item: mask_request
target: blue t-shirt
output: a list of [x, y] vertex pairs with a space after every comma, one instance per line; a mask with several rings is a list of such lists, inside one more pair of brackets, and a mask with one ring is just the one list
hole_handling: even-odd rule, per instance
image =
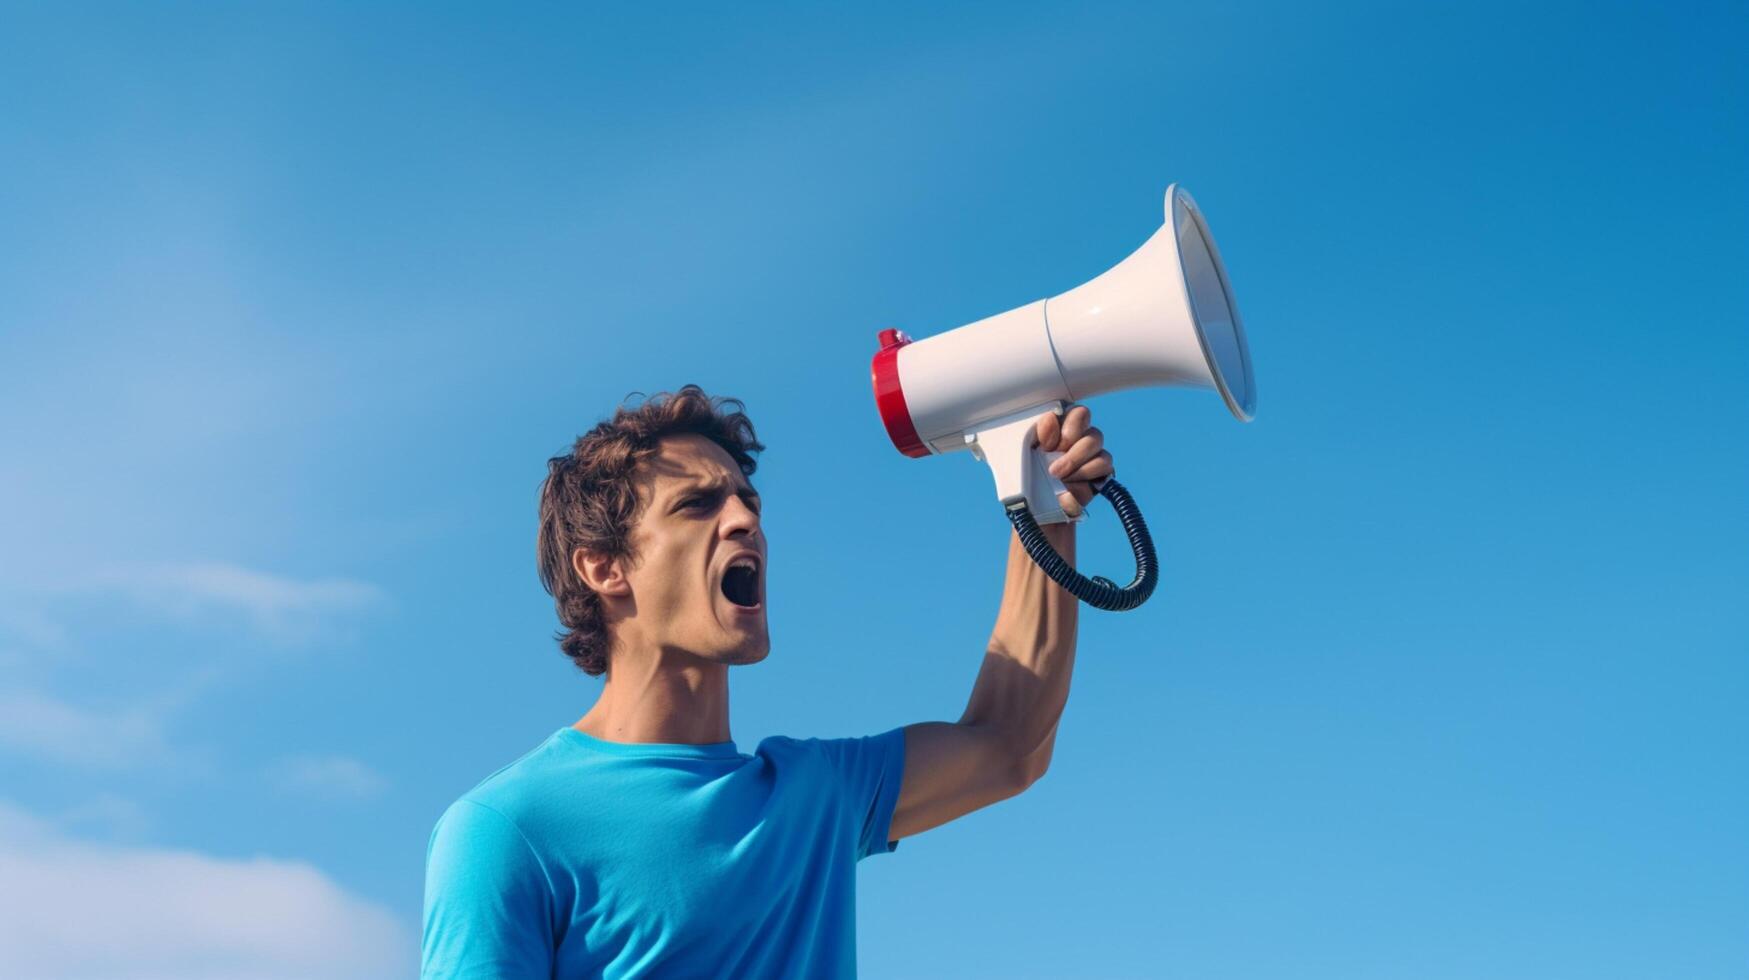
[[903, 728], [872, 737], [831, 740], [768, 738], [748, 757], [731, 742], [700, 745], [607, 743], [567, 727], [463, 796], [439, 820], [428, 848], [423, 935], [424, 978], [563, 978], [644, 976], [809, 977], [854, 975], [854, 867], [860, 858], [895, 848], [887, 835], [905, 764]]

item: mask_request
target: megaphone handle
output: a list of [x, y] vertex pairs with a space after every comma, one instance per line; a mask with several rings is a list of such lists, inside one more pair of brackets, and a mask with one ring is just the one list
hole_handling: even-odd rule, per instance
[[1111, 611], [1123, 611], [1135, 608], [1147, 600], [1157, 584], [1158, 564], [1153, 542], [1138, 507], [1125, 488], [1114, 479], [1108, 477], [1096, 485], [1097, 492], [1111, 503], [1131, 544], [1137, 566], [1136, 576], [1128, 585], [1120, 587], [1104, 577], [1086, 578], [1058, 554], [1043, 533], [1024, 500], [1008, 504], [1005, 509], [1025, 550], [1047, 575], [1062, 588], [1095, 608]]
[[1061, 508], [1059, 495], [1066, 492], [1066, 487], [1048, 468], [1063, 453], [1038, 450], [1035, 425], [1037, 417], [1048, 410], [1061, 415], [1066, 409], [1062, 402], [1050, 402], [983, 424], [979, 429], [965, 433], [965, 440], [974, 456], [988, 465], [995, 480], [998, 499], [1006, 506], [1018, 502], [1025, 502], [1038, 524], [1079, 523], [1085, 515], [1068, 516]]

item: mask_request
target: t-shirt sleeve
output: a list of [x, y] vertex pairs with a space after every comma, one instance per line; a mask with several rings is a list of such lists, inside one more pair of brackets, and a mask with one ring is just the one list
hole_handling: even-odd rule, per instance
[[421, 976], [426, 980], [485, 980], [489, 978], [551, 978], [553, 965], [552, 890], [545, 872], [525, 837], [512, 821], [488, 806], [464, 799], [454, 803], [437, 823], [428, 848], [424, 903]]
[[859, 839], [857, 859], [895, 850], [898, 842], [890, 839], [889, 834], [893, 813], [898, 799], [904, 768], [905, 744], [903, 727], [879, 735], [857, 738], [819, 740], [820, 747], [836, 772], [850, 813], [858, 825]]

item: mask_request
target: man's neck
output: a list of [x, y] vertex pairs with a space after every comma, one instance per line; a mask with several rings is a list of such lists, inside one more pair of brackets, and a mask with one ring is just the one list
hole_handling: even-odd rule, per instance
[[704, 744], [731, 741], [728, 708], [727, 665], [699, 660], [689, 655], [665, 656], [660, 654], [624, 656], [617, 651], [596, 704], [572, 727], [593, 737], [608, 741], [635, 743]]

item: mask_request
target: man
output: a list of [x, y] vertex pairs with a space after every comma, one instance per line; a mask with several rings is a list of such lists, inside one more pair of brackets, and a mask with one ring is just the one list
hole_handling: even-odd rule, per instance
[[[854, 975], [854, 866], [863, 856], [890, 851], [901, 840], [1023, 791], [1045, 772], [1069, 686], [1076, 642], [1077, 602], [1047, 579], [1011, 535], [1004, 596], [980, 673], [960, 721], [915, 724], [864, 739], [766, 739], [748, 756], [730, 740], [727, 669], [764, 660], [769, 648], [764, 604], [766, 543], [751, 477], [760, 445], [741, 403], [687, 387], [616, 412], [551, 461], [540, 501], [539, 570], [566, 628], [559, 645], [587, 674], [607, 675], [596, 703], [578, 720], [462, 796], [439, 820], [428, 851], [422, 968], [427, 978], [620, 977], [816, 977]], [[1089, 483], [1114, 471], [1084, 406], [1044, 416], [1036, 424], [1041, 449], [1066, 451], [1052, 468], [1068, 487], [1060, 503], [1074, 516], [1094, 494]], [[1044, 528], [1059, 553], [1074, 561], [1073, 524]]]

